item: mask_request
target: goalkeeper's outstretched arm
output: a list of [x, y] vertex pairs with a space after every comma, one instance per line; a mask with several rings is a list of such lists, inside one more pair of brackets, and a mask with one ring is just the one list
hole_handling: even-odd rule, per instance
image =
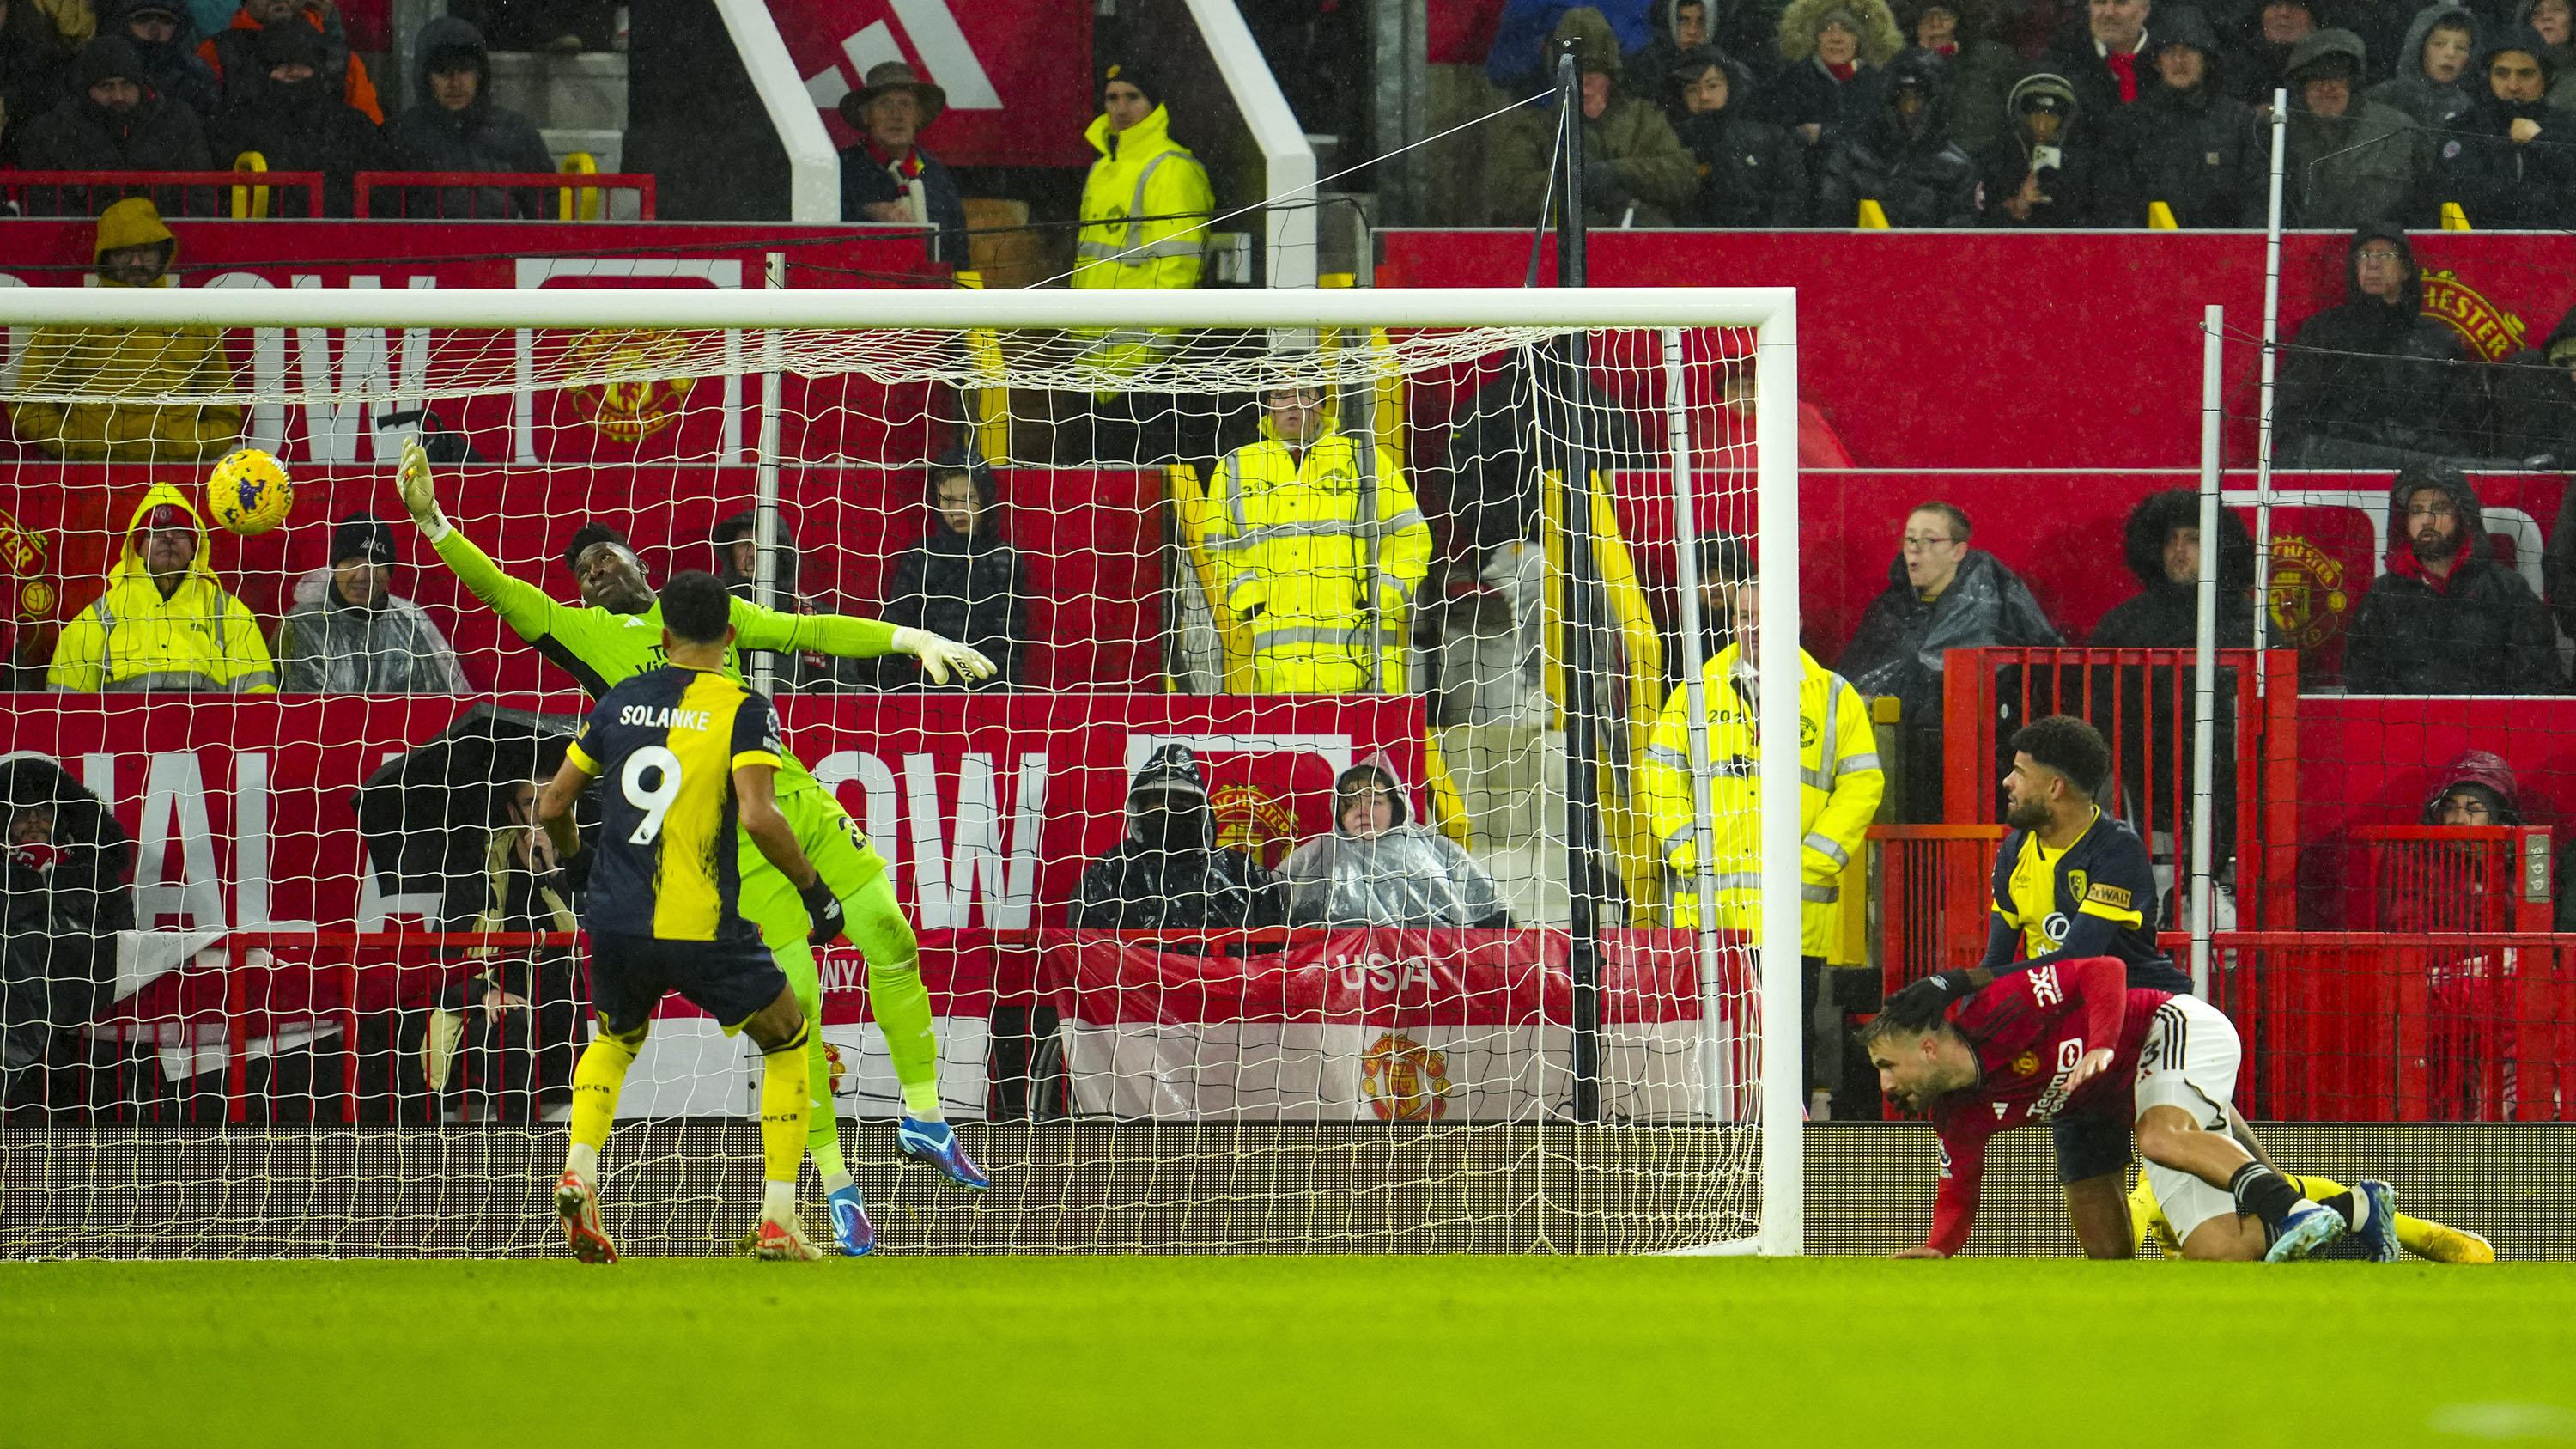
[[892, 625], [882, 620], [829, 614], [789, 615], [737, 599], [730, 612], [740, 649], [788, 653], [811, 651], [842, 657], [869, 658], [895, 653], [914, 655], [934, 683], [946, 684], [953, 673], [972, 683], [993, 676], [996, 666], [977, 650], [921, 629]]
[[416, 437], [405, 441], [397, 482], [405, 508], [435, 550], [474, 596], [494, 610], [522, 639], [532, 643], [551, 635], [563, 606], [540, 589], [508, 576], [487, 554], [451, 526], [438, 503], [432, 467]]

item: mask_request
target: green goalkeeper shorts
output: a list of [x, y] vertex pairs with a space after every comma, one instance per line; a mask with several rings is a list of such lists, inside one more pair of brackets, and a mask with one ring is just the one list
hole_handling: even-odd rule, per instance
[[[887, 863], [867, 839], [863, 830], [828, 790], [817, 785], [780, 792], [776, 802], [806, 856], [845, 907], [869, 885], [883, 879]], [[740, 913], [760, 929], [764, 942], [780, 953], [782, 967], [790, 954], [783, 949], [790, 942], [801, 948], [810, 930], [809, 918], [796, 888], [763, 857], [747, 832], [740, 833]]]

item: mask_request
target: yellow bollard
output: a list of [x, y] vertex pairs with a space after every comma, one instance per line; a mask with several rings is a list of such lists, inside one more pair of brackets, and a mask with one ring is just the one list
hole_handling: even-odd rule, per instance
[[2168, 230], [2178, 230], [2177, 220], [2169, 205], [2161, 200], [2150, 201], [2147, 210], [2147, 229]]
[[[586, 220], [601, 219], [606, 209], [601, 191], [594, 187], [578, 188], [580, 214], [576, 215], [576, 189], [568, 186], [560, 189], [558, 218], [565, 220]], [[565, 175], [596, 175], [598, 170], [595, 158], [586, 152], [571, 152], [564, 157], [558, 169]]]
[[[269, 209], [269, 188], [264, 186], [254, 187], [234, 186], [232, 190], [232, 219], [265, 219]], [[269, 169], [263, 154], [255, 151], [247, 151], [237, 154], [231, 170], [246, 174], [264, 173]]]
[[1864, 198], [1859, 201], [1857, 224], [1861, 229], [1889, 229], [1890, 225], [1880, 204], [1874, 199]]
[[2467, 232], [2473, 229], [2459, 203], [2445, 201], [2441, 207], [2441, 229], [2445, 231]]

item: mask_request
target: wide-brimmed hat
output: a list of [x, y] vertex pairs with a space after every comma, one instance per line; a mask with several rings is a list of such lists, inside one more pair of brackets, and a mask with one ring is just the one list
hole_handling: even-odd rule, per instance
[[889, 61], [870, 67], [862, 88], [845, 94], [838, 103], [838, 109], [845, 122], [862, 131], [867, 129], [864, 111], [877, 97], [895, 90], [911, 90], [923, 113], [921, 127], [925, 128], [945, 110], [946, 98], [943, 88], [919, 79], [917, 72], [905, 62]]

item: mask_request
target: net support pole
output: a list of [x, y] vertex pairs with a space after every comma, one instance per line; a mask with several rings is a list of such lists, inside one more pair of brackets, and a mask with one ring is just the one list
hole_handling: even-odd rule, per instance
[[[782, 426], [780, 333], [773, 327], [760, 332], [761, 373], [756, 462], [754, 602], [772, 610], [781, 606], [782, 536], [779, 515], [781, 483], [780, 454]], [[764, 694], [776, 693], [777, 656], [760, 650], [752, 659], [752, 687]], [[772, 251], [765, 256], [764, 288], [774, 290], [785, 287], [785, 253]]]
[[1709, 1122], [1730, 1120], [1730, 1079], [1720, 1018], [1721, 980], [1715, 909], [1713, 787], [1708, 735], [1701, 587], [1698, 567], [1695, 486], [1692, 475], [1681, 331], [1666, 327], [1661, 334], [1676, 543], [1682, 664], [1681, 677], [1687, 712], [1687, 755], [1691, 787], [1695, 872], [1689, 887], [1698, 902], [1696, 941], [1701, 992], [1704, 1100], [1703, 1113]]
[[[2275, 408], [2280, 279], [2284, 214], [2287, 90], [2275, 89], [2271, 114], [2271, 145], [2265, 267], [2265, 293], [2261, 340], [2254, 591], [2253, 596], [2256, 682], [2258, 690], [2268, 687], [2265, 614], [2269, 607], [2269, 564], [2272, 516], [2272, 479], [2275, 439]], [[2214, 547], [2211, 535], [2204, 534], [2204, 548]]]
[[1760, 984], [1762, 1210], [1756, 1245], [1765, 1255], [1796, 1255], [1804, 1252], [1803, 1047], [1808, 1028], [1800, 1010], [1803, 929], [1800, 713], [1803, 662], [1799, 639], [1798, 378], [1795, 300], [1784, 299], [1761, 326], [1756, 337], [1757, 624], [1758, 740], [1777, 743], [1760, 751], [1758, 779], [1762, 870]]
[[2216, 658], [2221, 496], [2223, 306], [2209, 305], [2204, 314], [2201, 459], [2198, 524], [2200, 540], [2196, 611], [2194, 687], [2191, 871], [2191, 973], [2195, 995], [2206, 1001], [2210, 996], [2213, 886]]
[[[1569, 972], [1572, 1048], [1572, 1109], [1577, 1122], [1601, 1121], [1599, 1010], [1601, 867], [1595, 631], [1593, 625], [1592, 494], [1582, 390], [1588, 377], [1588, 338], [1577, 331], [1566, 338], [1566, 454], [1563, 472], [1565, 583], [1564, 615], [1567, 833], [1569, 892]], [[1558, 284], [1571, 290], [1586, 285], [1580, 78], [1571, 43], [1559, 54], [1557, 79], [1563, 173], [1558, 220]]]

